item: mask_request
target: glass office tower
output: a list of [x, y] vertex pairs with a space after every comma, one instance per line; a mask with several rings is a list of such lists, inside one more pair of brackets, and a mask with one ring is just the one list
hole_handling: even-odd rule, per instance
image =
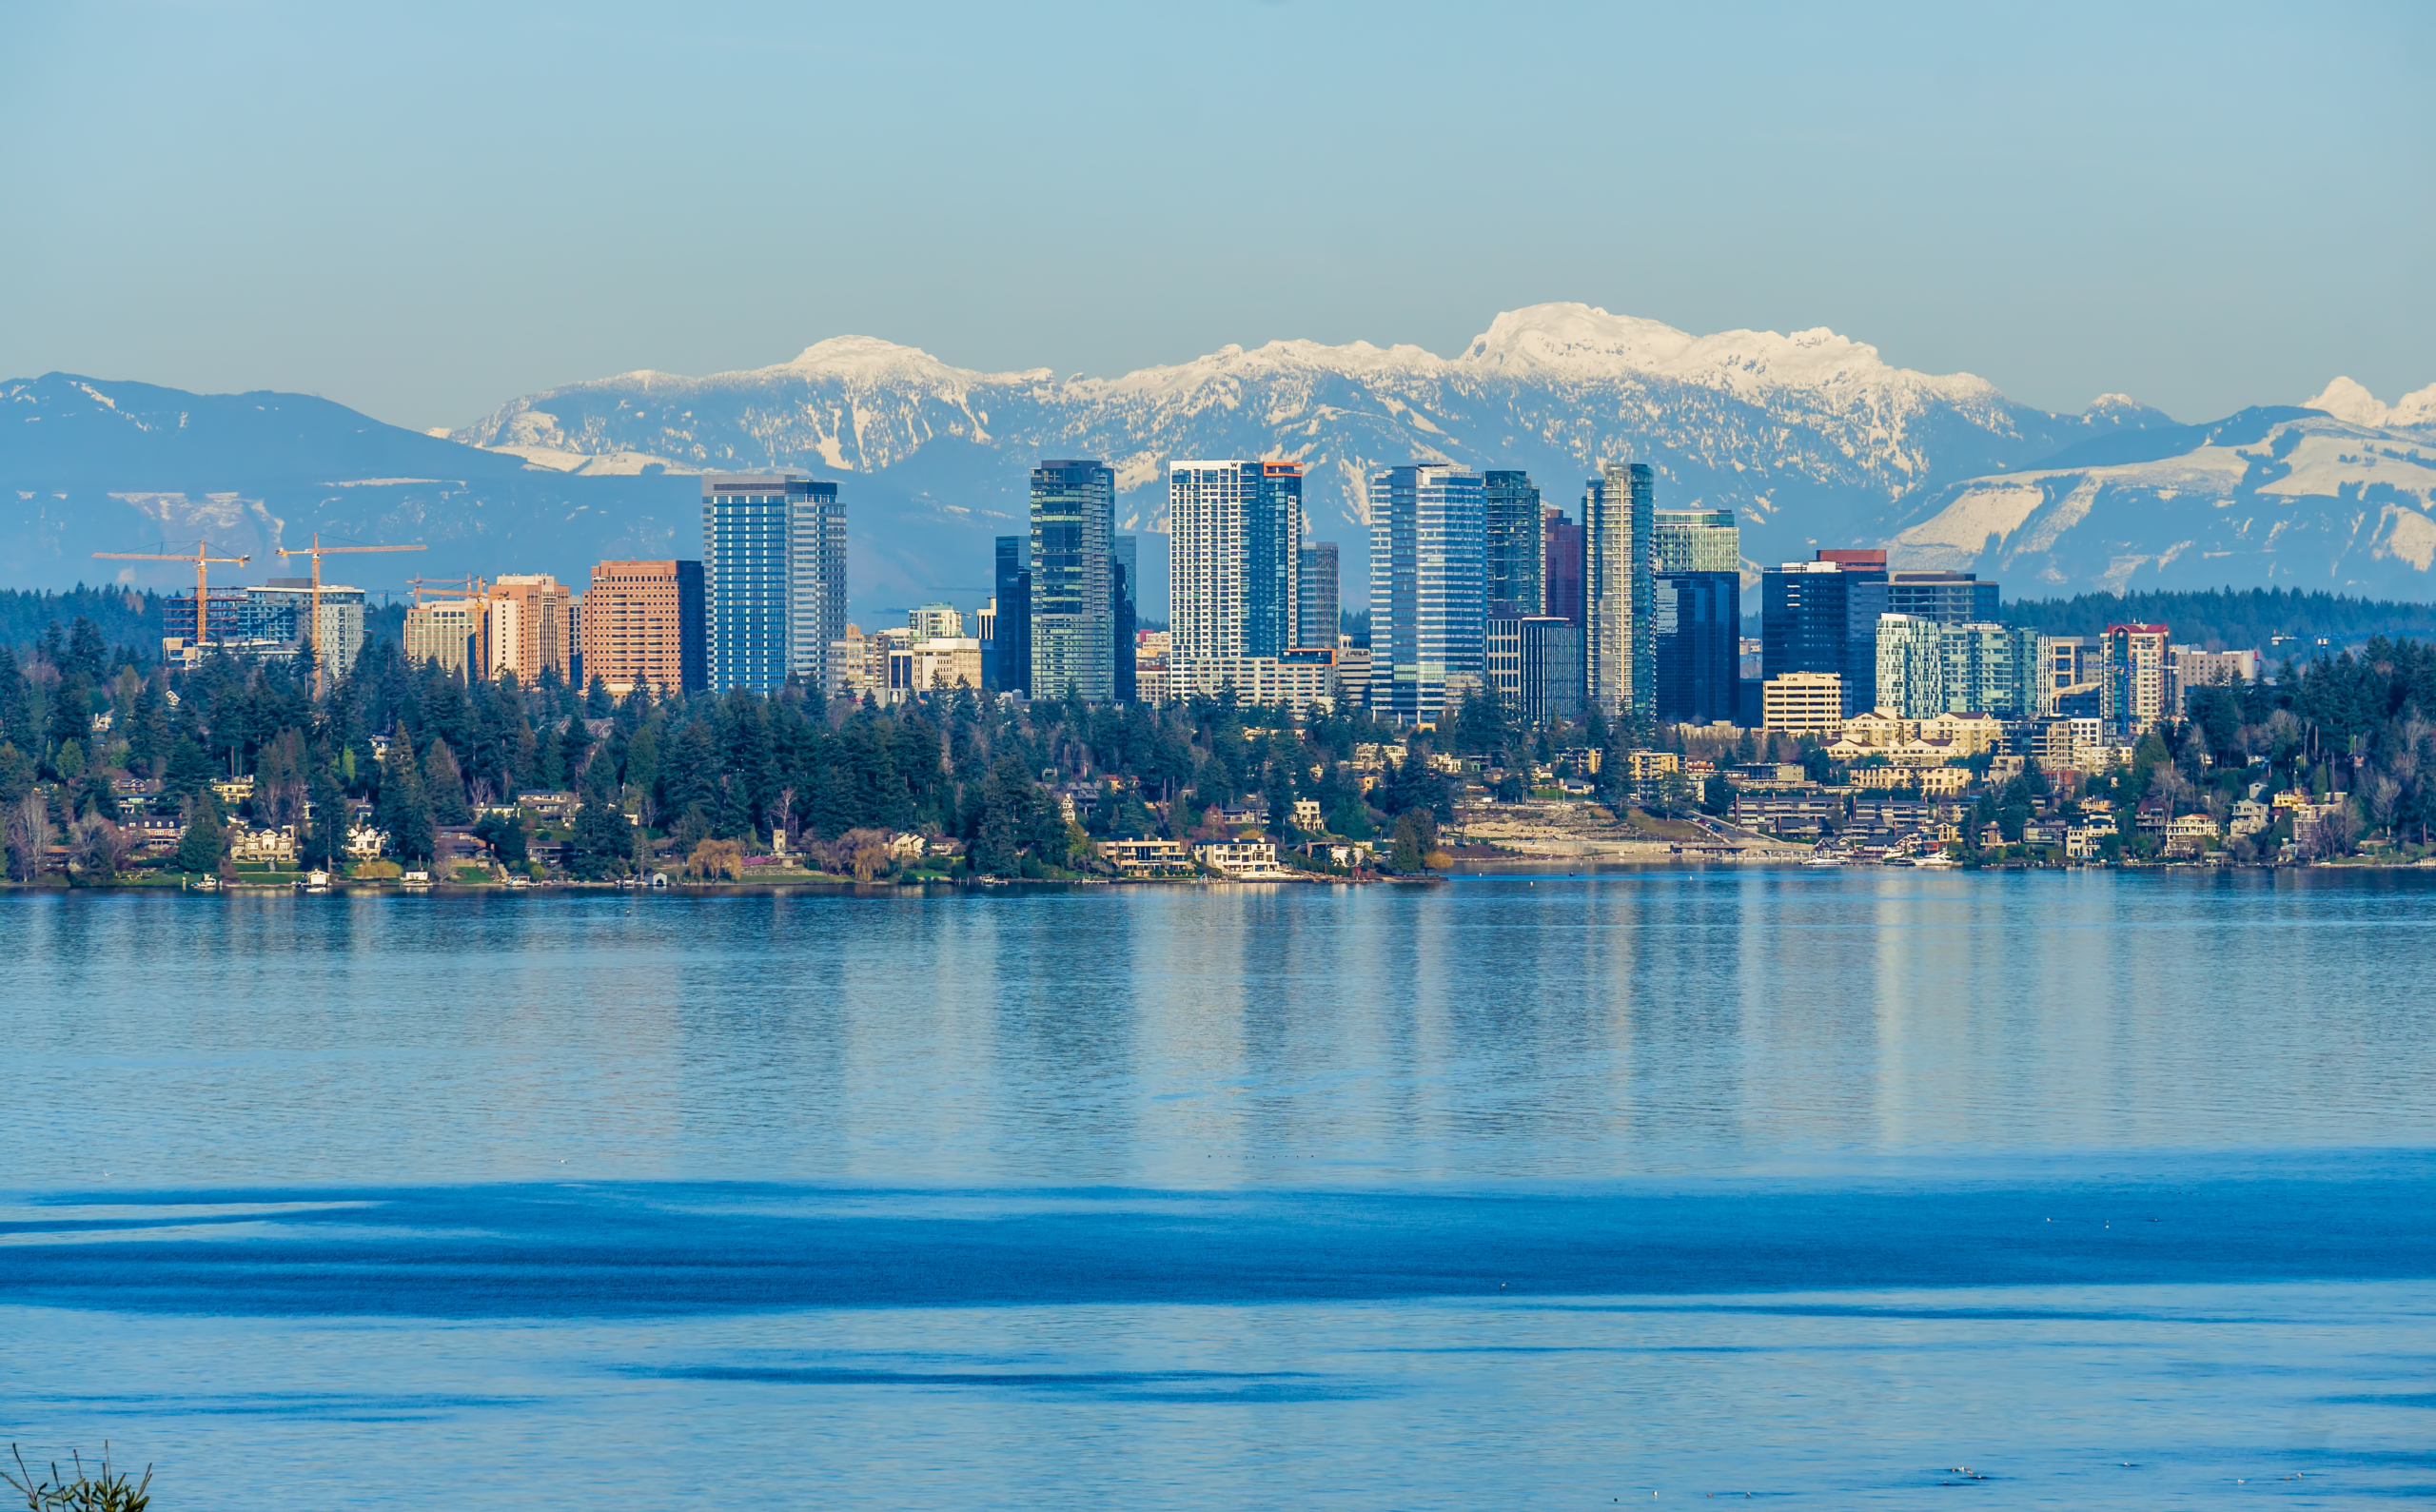
[[1887, 575], [1884, 550], [1820, 550], [1813, 561], [1787, 563], [1761, 572], [1762, 677], [1771, 679], [1786, 672], [1834, 672], [1841, 675], [1845, 716], [1860, 713], [1885, 702], [1876, 688], [1878, 619], [1887, 609]]
[[1954, 572], [1900, 571], [1888, 575], [1885, 612], [1931, 619], [1945, 625], [1996, 621], [2000, 586], [1993, 581], [1980, 581], [1974, 574]]
[[1658, 571], [1663, 573], [1704, 572], [1739, 572], [1739, 524], [1731, 510], [1662, 510], [1653, 513], [1653, 537]]
[[846, 600], [846, 519], [836, 485], [790, 473], [703, 476], [702, 481], [705, 604], [711, 687], [776, 692], [793, 672], [817, 686], [825, 675], [827, 646], [844, 634]]
[[1446, 709], [1448, 681], [1478, 683], [1484, 674], [1485, 604], [1483, 480], [1477, 473], [1443, 464], [1416, 464], [1380, 470], [1369, 480], [1371, 659], [1369, 707], [1374, 717], [1405, 725], [1437, 724]]
[[1580, 625], [1583, 622], [1583, 577], [1585, 561], [1583, 528], [1558, 507], [1543, 506], [1545, 582], [1542, 602], [1545, 615]]
[[1298, 627], [1295, 638], [1297, 647], [1335, 648], [1341, 630], [1341, 574], [1339, 546], [1335, 542], [1314, 542], [1300, 547], [1296, 596]]
[[1740, 579], [1738, 571], [1683, 571], [1661, 573], [1655, 579], [1653, 622], [1656, 677], [1656, 718], [1665, 722], [1702, 724], [1736, 718], [1739, 685]]
[[1107, 702], [1113, 697], [1114, 606], [1112, 599], [1114, 474], [1097, 460], [1044, 461], [1031, 475], [1031, 695], [1041, 699], [1076, 696], [1089, 702]]
[[1545, 535], [1542, 527], [1541, 492], [1525, 472], [1489, 471], [1483, 474], [1483, 507], [1485, 590], [1491, 614], [1518, 618], [1537, 617], [1542, 613], [1545, 569]]

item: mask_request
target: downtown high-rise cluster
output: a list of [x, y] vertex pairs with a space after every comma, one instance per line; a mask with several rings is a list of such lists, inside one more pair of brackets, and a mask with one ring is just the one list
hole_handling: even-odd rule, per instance
[[[1246, 701], [1295, 709], [1360, 705], [1388, 723], [1433, 727], [1471, 696], [1487, 693], [1535, 726], [1601, 719], [1614, 729], [1728, 723], [1831, 740], [1846, 723], [1877, 715], [1913, 721], [1952, 714], [2073, 721], [2082, 741], [2135, 734], [2179, 705], [2179, 687], [2246, 674], [2170, 642], [2164, 626], [2118, 625], [2102, 638], [2046, 637], [1998, 620], [1998, 585], [1964, 572], [1892, 570], [1884, 549], [1826, 548], [1809, 560], [1752, 570], [1731, 510], [1659, 508], [1657, 473], [1643, 462], [1605, 462], [1584, 481], [1574, 512], [1548, 502], [1528, 473], [1422, 461], [1375, 469], [1367, 479], [1369, 596], [1366, 637], [1343, 622], [1338, 545], [1310, 539], [1302, 463], [1242, 457], [1169, 462], [1169, 625], [1140, 628], [1138, 538], [1116, 530], [1117, 473], [1100, 459], [1042, 460], [1030, 474], [1028, 532], [996, 538], [992, 598], [973, 615], [943, 602], [916, 606], [903, 624], [867, 631], [847, 622], [848, 515], [838, 485], [787, 471], [703, 477], [700, 560], [602, 561], [580, 594], [545, 577], [505, 577], [415, 605], [405, 626], [408, 656], [462, 669], [601, 679], [616, 695], [638, 684], [681, 691], [800, 687], [890, 702], [959, 686], [1032, 697], [1153, 703], [1231, 690]], [[1758, 582], [1758, 637], [1742, 637], [1745, 574]]]

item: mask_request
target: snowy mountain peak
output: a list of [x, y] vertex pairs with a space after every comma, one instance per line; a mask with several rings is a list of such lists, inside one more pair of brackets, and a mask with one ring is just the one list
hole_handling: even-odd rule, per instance
[[953, 366], [922, 349], [863, 335], [842, 335], [825, 339], [805, 348], [792, 361], [737, 376], [834, 377], [867, 382], [942, 382], [961, 386], [989, 379], [1012, 380], [1048, 377], [1046, 368], [1024, 374], [987, 374]]
[[1909, 388], [1927, 390], [1952, 402], [1995, 398], [1994, 386], [1971, 374], [1930, 375], [1889, 366], [1876, 348], [1821, 326], [1787, 333], [1736, 329], [1699, 338], [1654, 320], [1619, 315], [1580, 303], [1558, 303], [1502, 313], [1466, 349], [1460, 363], [1522, 379], [1554, 377], [1596, 381], [1629, 375], [1660, 377], [1747, 393], [1767, 389]]
[[1551, 303], [1501, 313], [1464, 353], [1463, 362], [1497, 368], [1573, 370], [1586, 376], [1610, 376], [1620, 371], [1657, 371], [1695, 342], [1689, 334], [1653, 320], [1612, 315], [1604, 309], [1578, 303]]
[[2406, 395], [2389, 406], [2376, 400], [2369, 390], [2350, 378], [2338, 376], [2316, 396], [2305, 403], [2303, 407], [2320, 410], [2347, 422], [2367, 427], [2436, 425], [2436, 383]]

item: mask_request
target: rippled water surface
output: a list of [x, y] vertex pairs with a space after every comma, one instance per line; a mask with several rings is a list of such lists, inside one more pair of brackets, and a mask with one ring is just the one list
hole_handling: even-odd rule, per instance
[[1748, 1494], [1817, 1505], [2387, 1505], [2436, 1496], [2436, 1013], [2426, 992], [2436, 876], [1940, 875], [1746, 871], [1464, 878], [1450, 886], [488, 899], [0, 895], [12, 1116], [0, 1130], [0, 1427], [31, 1448], [99, 1443], [160, 1464], [161, 1506], [842, 1505], [847, 1506], [1585, 1506]]

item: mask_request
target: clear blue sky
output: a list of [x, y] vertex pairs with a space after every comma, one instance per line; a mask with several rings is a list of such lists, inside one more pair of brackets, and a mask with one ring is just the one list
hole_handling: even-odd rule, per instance
[[821, 337], [858, 331], [922, 346], [957, 364], [1108, 373], [1286, 336], [1457, 348], [1503, 307], [1574, 299], [1694, 329], [1836, 327], [1911, 367], [1978, 372], [2022, 401], [2068, 409], [2120, 389], [2190, 420], [2307, 396], [2342, 372], [2387, 400], [2436, 379], [2436, 6], [2394, 5], [1648, 8], [1208, 3], [1183, 8], [521, 4], [0, 4], [0, 378], [61, 369], [212, 390], [267, 387], [321, 393], [403, 425], [462, 423], [519, 392], [638, 367], [697, 373], [779, 362]]

